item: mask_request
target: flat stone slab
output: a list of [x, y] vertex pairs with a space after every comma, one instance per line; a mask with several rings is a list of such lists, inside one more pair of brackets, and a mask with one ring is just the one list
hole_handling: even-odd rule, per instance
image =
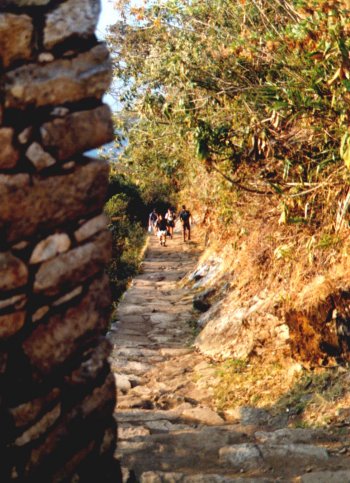
[[181, 414], [181, 416], [186, 419], [192, 420], [204, 424], [213, 425], [217, 425], [224, 424], [224, 420], [214, 411], [209, 408], [195, 407], [197, 408], [193, 408], [185, 409]]
[[158, 351], [149, 349], [143, 348], [125, 347], [119, 348], [116, 345], [117, 352], [119, 357], [125, 357], [129, 359], [135, 358], [146, 357], [150, 357], [158, 355], [159, 353]]
[[141, 421], [139, 422], [166, 420], [171, 421], [175, 421], [179, 419], [179, 414], [174, 411], [153, 411], [138, 409], [127, 411], [116, 411], [117, 420], [121, 422], [126, 422], [124, 421], [132, 422], [136, 422]]
[[147, 428], [151, 430], [153, 432], [164, 433], [168, 433], [172, 431], [176, 431], [185, 430], [189, 429], [189, 426], [184, 424], [175, 424], [167, 420], [160, 420], [156, 421], [151, 421], [146, 423]]
[[177, 320], [178, 316], [177, 314], [170, 314], [166, 312], [163, 312], [159, 313], [152, 313], [150, 317], [151, 322], [154, 323], [169, 323], [173, 322]]
[[301, 464], [316, 464], [327, 461], [329, 457], [326, 449], [312, 445], [300, 444], [289, 444], [271, 445], [273, 444], [258, 445], [250, 443], [245, 443], [224, 447], [220, 449], [220, 459], [223, 463], [228, 464], [234, 468], [248, 470], [260, 468], [264, 464], [278, 468], [282, 465]]
[[318, 430], [299, 428], [294, 429], [290, 428], [283, 428], [272, 432], [256, 432], [255, 437], [259, 443], [283, 444], [290, 443], [296, 444], [301, 443], [307, 444], [321, 439], [325, 439], [326, 435], [325, 431]]
[[133, 439], [134, 438], [147, 436], [150, 434], [150, 430], [147, 428], [140, 426], [130, 426], [126, 427], [120, 426], [118, 428], [118, 439], [121, 440]]
[[329, 458], [328, 452], [325, 448], [307, 444], [294, 444], [271, 444], [259, 445], [260, 450], [265, 460], [270, 464], [276, 463], [279, 465], [284, 462], [288, 464], [292, 462], [305, 464], [318, 463], [327, 461]]
[[179, 348], [164, 348], [160, 349], [160, 352], [162, 356], [167, 356], [174, 357], [188, 354], [193, 352], [193, 349], [191, 348], [181, 347]]
[[342, 470], [338, 471], [326, 471], [309, 473], [305, 474], [300, 477], [300, 483], [350, 483], [350, 470]]
[[249, 425], [262, 426], [267, 424], [271, 418], [271, 416], [268, 411], [260, 408], [251, 407], [247, 406], [248, 407], [238, 407], [234, 408], [229, 411], [226, 411], [225, 416], [227, 413], [227, 418], [230, 420], [239, 420], [241, 424], [245, 425]]
[[202, 474], [188, 475], [181, 473], [174, 472], [170, 473], [164, 472], [154, 472], [150, 471], [142, 474], [140, 479], [140, 483], [228, 483], [232, 482], [239, 483], [272, 483], [273, 480], [269, 480], [265, 478], [237, 478], [223, 475], [215, 474]]
[[118, 310], [118, 317], [121, 318], [126, 315], [134, 315], [141, 314], [145, 313], [147, 309], [142, 305], [130, 304], [125, 304], [123, 303], [119, 305]]
[[126, 362], [121, 362], [117, 363], [121, 372], [127, 374], [134, 374], [138, 375], [143, 374], [151, 369], [150, 365], [145, 363], [134, 361], [124, 361]]
[[257, 445], [255, 445], [248, 443], [244, 443], [225, 447], [221, 448], [219, 452], [220, 461], [224, 464], [229, 465], [235, 469], [239, 470], [243, 469], [245, 471], [260, 468], [264, 463], [262, 456]]

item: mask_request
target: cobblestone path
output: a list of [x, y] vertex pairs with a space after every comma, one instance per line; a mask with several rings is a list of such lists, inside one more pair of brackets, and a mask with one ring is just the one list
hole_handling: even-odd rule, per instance
[[118, 392], [118, 406], [116, 412], [119, 428], [117, 457], [122, 463], [125, 482], [157, 483], [168, 482], [200, 483], [251, 482], [263, 483], [279, 481], [309, 483], [350, 483], [349, 432], [287, 428], [285, 418], [272, 418], [265, 410], [253, 408], [239, 408], [230, 419], [214, 410], [212, 387], [218, 377], [211, 363], [191, 348], [193, 337], [193, 293], [180, 282], [195, 265], [199, 254], [195, 243], [184, 244], [179, 233], [175, 233], [174, 240], [169, 240], [166, 247], [160, 247], [155, 236], [151, 237], [143, 265], [143, 272], [135, 278], [118, 307], [117, 320], [112, 326], [109, 336], [113, 344], [112, 367], [117, 380]]

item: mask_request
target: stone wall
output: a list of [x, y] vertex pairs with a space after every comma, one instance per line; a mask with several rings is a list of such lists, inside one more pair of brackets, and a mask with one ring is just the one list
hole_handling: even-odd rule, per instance
[[0, 0], [0, 429], [0, 481], [60, 482], [65, 481], [118, 482], [120, 478], [117, 466], [113, 459], [116, 432], [112, 416], [115, 404], [115, 386], [108, 362], [110, 347], [105, 337], [110, 308], [109, 283], [103, 268], [110, 257], [111, 242], [102, 210], [107, 190], [108, 167], [105, 162], [82, 155], [87, 151], [113, 139], [113, 129], [109, 108], [100, 101], [111, 81], [111, 64], [106, 46], [96, 41], [94, 33], [100, 9], [99, 0]]

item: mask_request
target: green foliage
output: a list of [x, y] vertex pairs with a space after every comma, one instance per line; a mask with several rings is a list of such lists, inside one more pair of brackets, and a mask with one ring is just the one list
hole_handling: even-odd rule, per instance
[[248, 363], [249, 362], [245, 359], [228, 359], [228, 361], [227, 359], [220, 370], [219, 369], [219, 374], [223, 376], [227, 376], [227, 373], [237, 374], [240, 373], [244, 373], [247, 367]]
[[341, 241], [340, 237], [333, 234], [326, 233], [321, 236], [319, 241], [316, 246], [316, 247], [324, 250], [335, 247], [341, 243]]
[[[147, 203], [156, 198], [175, 204], [179, 192], [197, 182], [190, 177], [200, 164], [204, 167], [207, 176], [222, 176], [228, 184], [222, 191], [224, 204], [228, 188], [258, 194], [266, 194], [283, 199], [290, 210], [286, 223], [317, 223], [316, 214], [324, 211], [312, 209], [330, 201], [328, 196], [320, 200], [325, 180], [329, 187], [347, 179], [345, 172], [350, 162], [348, 134], [350, 90], [350, 26], [346, 0], [312, 1], [293, 0], [281, 2], [248, 0], [237, 2], [222, 0], [204, 1], [168, 0], [162, 2], [146, 1], [143, 6], [132, 7], [132, 1], [118, 1], [122, 20], [112, 27], [108, 38], [112, 53], [122, 111], [116, 120], [128, 143], [119, 160], [127, 169], [140, 188]], [[304, 217], [305, 206], [314, 216]], [[215, 208], [221, 210], [220, 199]]]
[[147, 206], [143, 203], [136, 186], [129, 182], [126, 177], [113, 174], [110, 180], [110, 194], [118, 192], [110, 197], [105, 206], [105, 212], [109, 219], [109, 228], [112, 234], [112, 260], [108, 269], [111, 282], [112, 294], [114, 300], [118, 300], [124, 291], [130, 278], [138, 272], [140, 261], [140, 255], [145, 239], [145, 229], [143, 225], [147, 219]]

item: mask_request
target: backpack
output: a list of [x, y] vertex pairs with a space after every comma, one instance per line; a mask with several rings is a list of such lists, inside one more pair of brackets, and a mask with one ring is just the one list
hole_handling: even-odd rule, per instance
[[185, 210], [181, 212], [180, 218], [181, 218], [183, 222], [187, 222], [189, 220], [190, 216], [190, 214], [188, 210]]

